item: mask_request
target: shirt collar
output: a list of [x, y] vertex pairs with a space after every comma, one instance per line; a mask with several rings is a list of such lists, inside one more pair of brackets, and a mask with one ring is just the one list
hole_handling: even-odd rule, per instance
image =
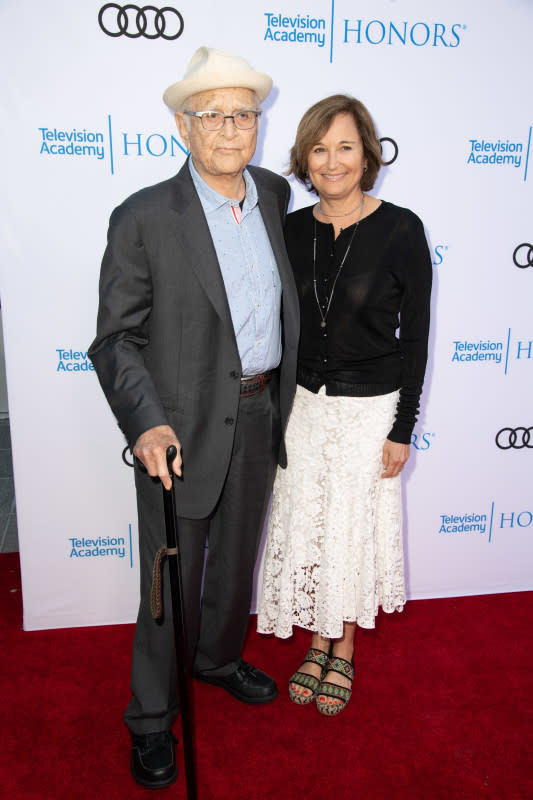
[[[237, 201], [229, 198], [217, 192], [205, 182], [196, 169], [193, 163], [192, 157], [189, 157], [188, 164], [192, 179], [206, 214], [216, 210], [225, 204], [232, 205], [239, 205]], [[242, 213], [243, 217], [257, 205], [258, 199], [257, 191], [254, 180], [246, 168], [243, 173], [246, 191]]]

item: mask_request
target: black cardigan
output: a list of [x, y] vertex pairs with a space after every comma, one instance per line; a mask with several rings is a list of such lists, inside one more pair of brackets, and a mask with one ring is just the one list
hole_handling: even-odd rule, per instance
[[[311, 206], [292, 213], [287, 218], [285, 234], [288, 252], [296, 280], [301, 310], [301, 332], [298, 359], [298, 383], [316, 394], [325, 383], [327, 395], [375, 396], [401, 389], [395, 421], [388, 437], [392, 441], [408, 444], [416, 419], [426, 366], [429, 324], [432, 265], [422, 223], [411, 211], [384, 201], [374, 212], [360, 222], [334, 291], [325, 328], [318, 308], [313, 285], [313, 240], [315, 223]], [[316, 222], [317, 238], [316, 274], [318, 298], [324, 314], [338, 266], [344, 257], [354, 226], [346, 227], [335, 240], [333, 225]]]

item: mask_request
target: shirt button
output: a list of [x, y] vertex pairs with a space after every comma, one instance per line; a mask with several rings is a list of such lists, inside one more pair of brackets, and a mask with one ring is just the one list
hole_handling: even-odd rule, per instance
[[328, 360], [325, 358], [324, 360], [323, 358], [323, 363], [326, 364]]
[[226, 417], [224, 421], [226, 425], [230, 426], [234, 424], [234, 418], [232, 417]]
[[236, 370], [232, 370], [229, 374], [231, 378], [235, 379], [239, 378], [239, 374]]

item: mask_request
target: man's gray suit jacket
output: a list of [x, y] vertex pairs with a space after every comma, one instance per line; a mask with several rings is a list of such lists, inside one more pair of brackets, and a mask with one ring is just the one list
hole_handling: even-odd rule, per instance
[[[141, 433], [157, 425], [171, 425], [182, 445], [183, 479], [176, 482], [178, 513], [182, 517], [203, 518], [211, 513], [220, 495], [230, 460], [239, 403], [241, 364], [222, 275], [206, 219], [186, 163], [175, 177], [135, 193], [114, 211], [109, 222], [108, 243], [102, 264], [97, 335], [88, 351], [109, 403], [131, 448]], [[286, 180], [260, 167], [248, 167], [257, 187], [259, 206], [278, 267], [282, 285], [282, 335], [283, 353], [280, 371], [280, 398], [283, 432], [294, 397], [299, 317], [297, 294], [283, 239], [283, 226], [290, 194]], [[282, 440], [279, 456], [280, 466], [286, 466], [285, 448]]]

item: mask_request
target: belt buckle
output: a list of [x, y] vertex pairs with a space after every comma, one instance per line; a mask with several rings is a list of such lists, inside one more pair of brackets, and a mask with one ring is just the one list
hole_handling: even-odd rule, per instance
[[249, 397], [262, 392], [265, 388], [267, 377], [263, 372], [262, 374], [251, 376], [241, 385], [246, 389], [250, 386], [250, 390], [242, 392], [240, 396]]

